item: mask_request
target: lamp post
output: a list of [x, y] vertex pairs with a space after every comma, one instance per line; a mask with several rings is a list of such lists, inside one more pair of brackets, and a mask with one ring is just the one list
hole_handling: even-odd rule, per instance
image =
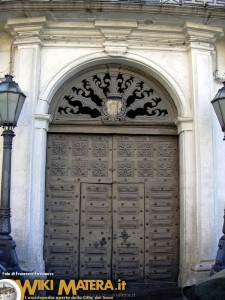
[[19, 87], [17, 83], [13, 81], [13, 76], [9, 75], [5, 75], [5, 81], [0, 83], [0, 126], [3, 127], [3, 157], [2, 172], [1, 195], [0, 220], [0, 271], [5, 270], [9, 272], [16, 271], [20, 271], [19, 263], [15, 249], [16, 245], [14, 241], [10, 235], [11, 231], [10, 212], [10, 194], [11, 172], [11, 160], [12, 140], [15, 135], [13, 130], [16, 125], [22, 108], [26, 97]]
[[[218, 92], [214, 98], [211, 102], [212, 104], [220, 124], [223, 132], [224, 132], [224, 136], [223, 140], [225, 140], [225, 82], [224, 80], [223, 85], [224, 85]], [[217, 272], [222, 270], [225, 269], [225, 209], [224, 211], [224, 216], [223, 231], [223, 235], [220, 239], [218, 245], [218, 249], [216, 258], [215, 263], [212, 267], [211, 274], [212, 275]]]

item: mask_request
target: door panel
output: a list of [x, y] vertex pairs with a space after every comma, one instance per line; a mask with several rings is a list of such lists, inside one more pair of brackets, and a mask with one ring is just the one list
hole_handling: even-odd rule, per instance
[[113, 137], [113, 182], [144, 182], [149, 183], [159, 181], [163, 182], [168, 181], [178, 183], [178, 165], [177, 138], [172, 136], [163, 137], [165, 136], [128, 136], [118, 135]]
[[144, 184], [113, 184], [113, 254], [112, 258], [113, 262], [113, 279], [122, 278], [134, 280], [135, 279], [140, 280], [143, 276], [144, 254]]
[[[48, 272], [55, 274], [55, 277], [64, 278], [73, 276], [78, 278], [79, 242], [79, 208], [80, 204], [78, 200], [80, 197], [80, 191], [79, 186], [72, 183], [65, 182], [64, 180], [56, 181], [55, 178], [47, 182], [46, 189], [45, 225], [45, 243], [44, 252], [46, 265]], [[52, 159], [55, 160], [55, 155]]]
[[178, 239], [179, 232], [178, 219], [178, 206], [177, 202], [178, 194], [178, 189], [176, 184], [172, 180], [171, 183], [157, 181], [159, 182], [153, 182], [146, 186], [145, 224], [145, 245], [146, 259], [145, 274], [146, 278], [153, 280], [161, 280], [174, 281], [177, 275], [178, 265], [178, 256], [179, 258], [178, 247], [179, 244]]
[[178, 179], [178, 153], [176, 136], [118, 135], [105, 135], [49, 134], [48, 141], [46, 183], [45, 226], [45, 252], [46, 270], [61, 278], [107, 278], [144, 279], [152, 281], [164, 280], [169, 281], [176, 281], [178, 272], [179, 222]]
[[80, 235], [80, 278], [97, 278], [106, 279], [111, 278], [111, 253], [112, 245], [111, 247], [112, 239], [112, 214], [111, 207], [112, 195], [111, 184], [89, 184], [83, 183], [81, 190], [81, 202]]

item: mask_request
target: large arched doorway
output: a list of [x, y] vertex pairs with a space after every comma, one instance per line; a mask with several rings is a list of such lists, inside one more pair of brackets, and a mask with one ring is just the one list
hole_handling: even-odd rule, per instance
[[89, 278], [161, 281], [176, 282], [178, 274], [179, 240], [179, 217], [178, 146], [177, 130], [173, 122], [178, 114], [171, 98], [161, 85], [152, 78], [133, 68], [113, 64], [101, 65], [77, 74], [60, 88], [51, 103], [50, 112], [53, 117], [48, 136], [46, 184], [45, 219], [45, 253], [46, 271], [54, 273], [57, 278]]

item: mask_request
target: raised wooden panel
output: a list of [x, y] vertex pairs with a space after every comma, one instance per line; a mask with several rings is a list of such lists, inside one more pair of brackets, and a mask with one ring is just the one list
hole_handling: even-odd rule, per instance
[[83, 183], [81, 190], [81, 207], [80, 230], [80, 278], [95, 278], [106, 279], [111, 278], [111, 254], [112, 246], [112, 213], [111, 209], [112, 195], [112, 184], [88, 184]]
[[145, 270], [146, 278], [153, 280], [158, 280], [175, 281], [178, 275], [179, 251], [178, 253], [179, 241], [179, 226], [178, 219], [179, 215], [178, 204], [178, 189], [175, 179], [174, 181], [170, 178], [171, 182], [170, 183], [162, 181], [153, 182], [146, 186], [145, 225], [145, 241], [146, 261], [145, 259], [146, 266]]
[[141, 184], [113, 184], [113, 255], [112, 259], [113, 263], [113, 278], [117, 279], [136, 280], [142, 279], [144, 274], [144, 184], [140, 183]]
[[[67, 183], [62, 180], [58, 181], [47, 181], [46, 190], [45, 221], [45, 244], [44, 249], [46, 268], [50, 273], [54, 273], [56, 277], [63, 278], [72, 277], [70, 276], [78, 277], [79, 238], [79, 213], [80, 205], [79, 198], [80, 200], [79, 184], [73, 183]], [[49, 170], [50, 175], [51, 170]]]

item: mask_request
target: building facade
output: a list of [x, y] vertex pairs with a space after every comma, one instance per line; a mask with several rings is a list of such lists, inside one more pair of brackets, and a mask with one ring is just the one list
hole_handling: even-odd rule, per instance
[[39, 272], [48, 271], [59, 277], [100, 278], [123, 278], [132, 280], [178, 282], [181, 286], [195, 283], [208, 276], [216, 256], [217, 246], [222, 227], [225, 189], [223, 181], [225, 171], [223, 135], [210, 102], [221, 86], [220, 80], [225, 71], [225, 14], [224, 1], [212, 2], [187, 1], [183, 2], [121, 1], [23, 1], [0, 1], [0, 43], [1, 79], [7, 73], [11, 73], [27, 97], [19, 121], [13, 146], [12, 181], [11, 203], [12, 209], [12, 235], [16, 242], [21, 267]]

